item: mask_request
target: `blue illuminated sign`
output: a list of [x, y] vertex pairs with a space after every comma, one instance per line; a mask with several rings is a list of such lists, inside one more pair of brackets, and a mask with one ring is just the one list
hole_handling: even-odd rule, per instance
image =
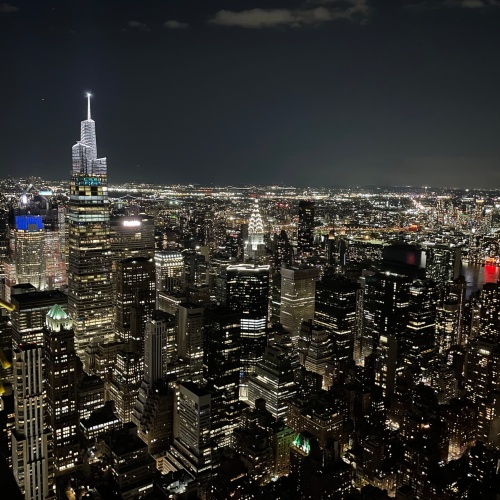
[[44, 229], [42, 217], [43, 216], [22, 215], [24, 216], [15, 216], [15, 226], [17, 230], [32, 231], [36, 231]]
[[78, 186], [98, 186], [102, 185], [102, 180], [98, 177], [77, 177], [75, 180], [75, 184]]

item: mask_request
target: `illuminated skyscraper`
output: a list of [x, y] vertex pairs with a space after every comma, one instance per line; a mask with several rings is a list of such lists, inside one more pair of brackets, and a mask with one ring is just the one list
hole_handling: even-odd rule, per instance
[[466, 371], [466, 381], [465, 385], [468, 397], [475, 404], [478, 409], [477, 434], [475, 438], [496, 447], [500, 446], [500, 435], [498, 431], [500, 424], [500, 386], [498, 377], [500, 362], [500, 345], [490, 338], [481, 336], [472, 340], [469, 349]]
[[15, 414], [15, 428], [12, 433], [12, 460], [14, 476], [26, 500], [43, 500], [51, 497], [50, 485], [52, 476], [52, 462], [50, 433], [45, 424], [44, 401], [45, 397], [42, 367], [42, 356], [43, 348], [34, 344], [24, 344], [18, 346], [14, 351], [13, 357]]
[[151, 319], [147, 321], [145, 332], [144, 355], [144, 380], [147, 385], [152, 386], [166, 377], [167, 370], [167, 366], [175, 361], [177, 353], [176, 334], [176, 322], [174, 316], [160, 311], [155, 311]]
[[250, 218], [248, 226], [248, 240], [245, 249], [245, 260], [257, 260], [264, 256], [265, 252], [264, 235], [264, 229], [262, 217], [259, 208], [258, 200], [256, 199]]
[[64, 207], [58, 205], [55, 198], [49, 199], [36, 193], [23, 193], [19, 198], [13, 198], [10, 202], [8, 222], [9, 227], [8, 234], [8, 258], [5, 264], [5, 296], [8, 301], [11, 294], [11, 287], [17, 284], [30, 283], [39, 290], [59, 288], [66, 284], [66, 258], [64, 250], [64, 240], [62, 232], [64, 228]]
[[[327, 365], [332, 363], [333, 353], [334, 353], [332, 337], [326, 329], [317, 325], [313, 325], [311, 321], [303, 322], [298, 342], [299, 360], [301, 365], [310, 372], [316, 373], [324, 378], [326, 374], [326, 369]], [[336, 352], [336, 360], [338, 358]], [[324, 387], [326, 385], [323, 381]]]
[[457, 345], [459, 340], [460, 310], [460, 304], [458, 298], [451, 294], [440, 302], [437, 308], [436, 315], [436, 322], [435, 339], [440, 353], [445, 354], [453, 345]]
[[204, 341], [204, 377], [212, 394], [212, 414], [211, 435], [219, 446], [231, 445], [233, 429], [237, 426], [237, 421], [232, 410], [238, 402], [239, 391], [240, 359], [240, 315], [223, 307], [207, 309], [205, 320]]
[[407, 328], [409, 307], [411, 278], [386, 272], [388, 273], [378, 273], [373, 276], [367, 276], [365, 281], [364, 310], [364, 326], [362, 342], [362, 359], [371, 354], [378, 345], [382, 334], [387, 339], [393, 334], [397, 340], [403, 336]]
[[[131, 257], [123, 260], [117, 263], [116, 274], [116, 287], [117, 291], [116, 300], [116, 333], [118, 338], [126, 342], [133, 340], [138, 345], [142, 345], [142, 333], [147, 317], [151, 315], [154, 310], [155, 300], [155, 284], [154, 263], [152, 258], [142, 257]], [[134, 328], [131, 311], [132, 306], [136, 307], [136, 313], [140, 316], [137, 327], [138, 328]]]
[[472, 327], [471, 336], [476, 337], [480, 335], [489, 335], [498, 339], [500, 335], [500, 288], [498, 283], [485, 283], [481, 291], [476, 292], [471, 301], [472, 307]]
[[179, 357], [185, 359], [189, 365], [189, 373], [192, 380], [197, 381], [201, 380], [203, 376], [203, 348], [204, 316], [204, 308], [198, 305], [187, 302], [183, 302], [179, 304], [177, 317], [178, 325], [177, 345]]
[[172, 361], [173, 355], [171, 351], [176, 348], [175, 339], [175, 317], [160, 311], [155, 311], [152, 318], [148, 320], [146, 324], [144, 344], [144, 374], [132, 414], [131, 419], [138, 429], [138, 436], [148, 445], [148, 449], [151, 454], [161, 453], [167, 450], [172, 441], [173, 425], [173, 414], [174, 394], [166, 382], [167, 365]]
[[436, 324], [437, 292], [436, 284], [431, 280], [418, 280], [413, 282], [410, 288], [408, 319], [408, 325], [405, 333], [401, 339], [401, 351], [400, 356], [402, 356], [406, 364], [419, 364], [421, 357], [434, 348], [436, 337]]
[[315, 324], [319, 325], [324, 328], [332, 340], [335, 347], [336, 359], [344, 363], [352, 360], [354, 353], [354, 341], [356, 333], [356, 315], [357, 301], [359, 285], [346, 279], [339, 279], [329, 276], [325, 276], [322, 281], [317, 282], [315, 310]]
[[285, 351], [275, 346], [266, 346], [263, 359], [257, 362], [254, 373], [249, 376], [248, 387], [248, 400], [254, 406], [259, 398], [265, 399], [267, 408], [276, 419], [286, 419], [286, 412], [288, 408], [288, 401], [295, 396], [297, 389], [294, 379], [291, 360], [288, 356]]
[[144, 214], [126, 216], [124, 215], [113, 215], [110, 219], [110, 242], [113, 262], [118, 262], [121, 260], [132, 257], [154, 257], [154, 218]]
[[[22, 343], [35, 343], [39, 345], [43, 345], [43, 331], [46, 321], [46, 316], [52, 307], [57, 304], [66, 309], [68, 300], [66, 295], [62, 291], [56, 290], [50, 291], [46, 290], [42, 292], [32, 291], [12, 295], [12, 303], [15, 307], [11, 314], [12, 330], [12, 341], [14, 347]], [[14, 293], [18, 287], [14, 287], [13, 289]]]
[[461, 248], [453, 245], [429, 245], [426, 251], [426, 276], [438, 282], [444, 282], [453, 280], [458, 278], [461, 264]]
[[71, 327], [71, 321], [63, 309], [58, 305], [53, 305], [46, 317], [46, 324], [44, 331], [45, 382], [47, 397], [47, 420], [53, 435], [54, 453], [54, 470], [56, 475], [63, 474], [76, 467], [79, 463], [80, 445], [77, 433], [79, 422], [77, 399], [78, 360], [75, 352], [74, 341], [74, 333]]
[[171, 453], [175, 458], [175, 462], [182, 464], [183, 468], [193, 477], [200, 477], [210, 474], [213, 466], [213, 453], [210, 434], [211, 410], [211, 396], [209, 392], [190, 382], [183, 382], [179, 387], [176, 400], [176, 411], [174, 415], [174, 443], [171, 449]]
[[97, 151], [95, 129], [95, 123], [91, 118], [89, 93], [87, 119], [81, 122], [81, 139], [72, 148], [73, 165], [70, 186], [69, 221], [68, 309], [73, 321], [78, 354], [82, 353], [85, 347], [97, 337], [101, 337], [106, 341], [113, 340], [113, 314], [109, 233], [110, 219], [108, 196], [107, 165], [105, 158], [97, 158]]
[[133, 257], [154, 258], [154, 218], [143, 214], [137, 215], [112, 215], [110, 218], [110, 246], [112, 266], [112, 279], [114, 298], [116, 302], [116, 282], [117, 268], [120, 261]]
[[180, 252], [172, 251], [157, 251], [154, 256], [156, 276], [156, 293], [158, 301], [159, 292], [166, 291], [170, 293], [180, 292], [184, 290], [185, 286], [185, 276], [184, 257]]
[[298, 342], [299, 334], [302, 322], [314, 319], [316, 282], [319, 273], [317, 268], [283, 268], [281, 270], [281, 295], [280, 322], [291, 334], [292, 343], [296, 346]]
[[386, 335], [382, 334], [379, 337], [379, 341], [375, 351], [375, 355], [374, 360], [375, 364], [374, 375], [374, 381], [375, 385], [381, 388], [383, 398], [393, 396], [395, 384], [399, 342], [395, 335], [391, 334]]
[[191, 287], [199, 287], [207, 285], [209, 282], [209, 269], [208, 260], [205, 255], [196, 250], [186, 249], [182, 253], [184, 259], [185, 269], [185, 274], [186, 286]]
[[5, 294], [6, 301], [10, 301], [11, 291], [11, 287], [17, 284], [30, 283], [38, 289], [43, 290], [46, 284], [45, 273], [45, 261], [44, 248], [45, 234], [43, 221], [41, 215], [16, 215], [9, 232], [9, 252], [10, 260], [5, 266], [6, 283]]
[[254, 266], [247, 264], [227, 266], [226, 305], [233, 311], [237, 311], [240, 315], [241, 337], [241, 371], [242, 376], [252, 372], [264, 353], [266, 342], [267, 325], [269, 312], [269, 275], [270, 267], [265, 265], [261, 266]]
[[114, 363], [114, 367], [112, 375], [112, 380], [109, 387], [109, 399], [114, 401], [116, 413], [120, 420], [124, 423], [130, 422], [135, 404], [138, 395], [143, 373], [143, 360], [141, 355], [134, 352], [118, 351]]

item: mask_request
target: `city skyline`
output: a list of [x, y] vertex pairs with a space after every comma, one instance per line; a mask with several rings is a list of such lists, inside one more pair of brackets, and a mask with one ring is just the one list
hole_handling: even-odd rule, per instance
[[0, 83], [5, 102], [0, 138], [0, 176], [20, 172], [24, 177], [42, 172], [45, 178], [64, 179], [70, 167], [64, 147], [73, 137], [72, 124], [83, 115], [85, 91], [95, 93], [94, 113], [100, 123], [100, 150], [109, 157], [111, 182], [140, 181], [163, 183], [232, 184], [281, 184], [326, 186], [349, 185], [422, 185], [468, 187], [500, 187], [498, 133], [500, 128], [498, 87], [500, 74], [496, 61], [500, 39], [497, 28], [500, 12], [497, 1], [410, 2], [404, 5], [375, 0], [247, 2], [236, 7], [226, 2], [168, 4], [121, 2], [118, 13], [113, 2], [87, 2], [84, 8], [15, 1], [0, 4], [0, 23], [7, 54], [7, 77]]
[[26, 500], [87, 499], [168, 500], [247, 498], [367, 500], [500, 499], [500, 201], [499, 96], [500, 0], [242, 0], [235, 5], [229, 0], [88, 0], [84, 2], [0, 0], [0, 36], [8, 53], [0, 91], [6, 98], [0, 114], [0, 466], [5, 498]]
[[[142, 186], [145, 196], [108, 198], [106, 159], [98, 158], [95, 125], [89, 110], [81, 125], [81, 139], [72, 147], [73, 169], [69, 188], [33, 178], [31, 190], [10, 180], [2, 180], [4, 286], [0, 322], [0, 454], [24, 499], [53, 498], [81, 490], [89, 498], [228, 498], [235, 495], [283, 498], [389, 499], [491, 498], [500, 486], [496, 465], [500, 456], [498, 385], [495, 375], [500, 357], [500, 209], [498, 193], [415, 189], [369, 190], [303, 190], [273, 186], [257, 189]], [[48, 266], [36, 266], [41, 249], [55, 247]]]

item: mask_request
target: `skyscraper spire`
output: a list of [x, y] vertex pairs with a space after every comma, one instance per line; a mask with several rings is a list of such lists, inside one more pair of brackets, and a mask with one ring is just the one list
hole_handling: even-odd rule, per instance
[[263, 223], [261, 214], [259, 208], [259, 204], [258, 199], [255, 199], [255, 203], [249, 220], [249, 234], [262, 234], [263, 236], [264, 230]]
[[91, 93], [87, 93], [87, 115], [86, 119], [81, 121], [81, 134], [80, 139], [73, 147], [72, 158], [73, 156], [73, 164], [72, 173], [75, 174], [79, 173], [100, 175], [105, 174], [107, 170], [105, 158], [97, 158], [96, 134], [95, 129], [95, 123], [91, 117]]
[[91, 110], [90, 99], [92, 94], [91, 93], [87, 93], [87, 101], [88, 99], [87, 106], [87, 120], [91, 121]]
[[250, 217], [248, 225], [248, 240], [245, 251], [245, 259], [252, 259], [254, 260], [262, 257], [265, 252], [264, 235], [264, 226], [259, 207], [258, 199], [255, 199], [255, 201]]

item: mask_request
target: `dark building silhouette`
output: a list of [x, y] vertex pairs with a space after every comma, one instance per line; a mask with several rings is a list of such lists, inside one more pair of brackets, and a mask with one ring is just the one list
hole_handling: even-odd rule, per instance
[[312, 201], [301, 200], [299, 203], [298, 222], [297, 231], [297, 251], [299, 258], [304, 258], [311, 255], [313, 251], [314, 239], [315, 215], [315, 203]]

